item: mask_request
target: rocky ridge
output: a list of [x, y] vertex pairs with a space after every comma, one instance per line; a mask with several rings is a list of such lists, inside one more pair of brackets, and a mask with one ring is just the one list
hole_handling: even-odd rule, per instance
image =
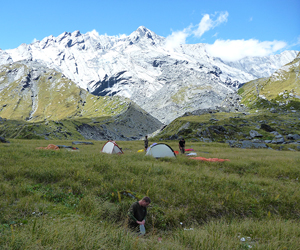
[[15, 120], [10, 120], [0, 117], [0, 136], [4, 138], [23, 139], [55, 139], [78, 140], [119, 140], [123, 141], [140, 139], [149, 134], [161, 128], [162, 124], [135, 104], [131, 103], [126, 111], [116, 116], [108, 117], [104, 119], [94, 118], [89, 118], [65, 119], [58, 121], [30, 122]]
[[250, 113], [246, 112], [242, 113], [238, 112], [232, 113], [209, 109], [200, 111], [203, 113], [191, 114], [178, 118], [171, 123], [159, 133], [155, 135], [157, 139], [166, 140], [177, 140], [182, 137], [191, 143], [194, 141], [228, 143], [231, 147], [246, 148], [264, 148], [296, 150], [300, 150], [300, 113], [297, 111], [280, 109], [277, 114], [267, 110], [254, 113]]

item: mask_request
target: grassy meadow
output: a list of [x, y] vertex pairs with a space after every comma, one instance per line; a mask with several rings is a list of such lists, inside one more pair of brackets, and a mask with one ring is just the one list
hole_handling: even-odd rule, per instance
[[[209, 162], [193, 160], [186, 156], [180, 155], [175, 159], [166, 158], [156, 159], [136, 152], [143, 147], [143, 141], [117, 142], [125, 154], [113, 155], [99, 153], [105, 141], [93, 141], [94, 145], [77, 145], [79, 151], [35, 149], [39, 147], [46, 147], [49, 143], [71, 146], [71, 141], [22, 140], [12, 139], [10, 144], [0, 144], [0, 249], [265, 249], [299, 249], [300, 229], [300, 190], [299, 186], [300, 170], [300, 153], [295, 151], [279, 151], [267, 149], [248, 149], [230, 148], [227, 144], [217, 143], [186, 142], [186, 148], [193, 148], [201, 157], [230, 159], [224, 162]], [[128, 193], [135, 195], [139, 199], [146, 195], [153, 201], [148, 209], [146, 225], [147, 234], [143, 237], [138, 237], [126, 228], [127, 210], [135, 200]], [[166, 141], [174, 150], [178, 150], [178, 141]]]

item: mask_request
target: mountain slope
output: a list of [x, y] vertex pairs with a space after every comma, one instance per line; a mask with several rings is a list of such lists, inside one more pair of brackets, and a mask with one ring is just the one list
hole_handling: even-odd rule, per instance
[[257, 106], [259, 103], [264, 104], [272, 104], [281, 106], [286, 105], [291, 106], [291, 102], [294, 108], [298, 107], [300, 110], [300, 73], [299, 75], [300, 67], [300, 52], [297, 57], [291, 62], [285, 65], [275, 72], [269, 77], [265, 78], [261, 78], [247, 83], [239, 90], [239, 94], [244, 98], [242, 102], [250, 106]]
[[50, 36], [29, 45], [23, 44], [16, 49], [0, 51], [0, 65], [21, 60], [30, 60], [43, 62], [46, 66], [62, 73], [82, 88], [98, 96], [121, 96], [129, 98], [162, 122], [168, 123], [177, 117], [187, 112], [203, 108], [213, 108], [221, 104], [226, 95], [233, 92], [244, 83], [259, 77], [262, 77], [294, 59], [296, 55], [296, 51], [289, 51], [275, 57], [267, 57], [258, 59], [248, 58], [236, 63], [227, 63], [206, 53], [206, 44], [184, 45], [175, 48], [168, 46], [167, 40], [142, 26], [128, 36], [115, 37], [99, 35], [95, 30], [82, 35], [78, 30], [72, 33], [66, 32], [57, 37]]
[[73, 82], [62, 74], [39, 63], [27, 61], [20, 62], [8, 65], [4, 65], [0, 66], [0, 116], [10, 119], [22, 119], [30, 121], [53, 120], [57, 120], [74, 117], [89, 117], [110, 116], [118, 114], [128, 108], [130, 101], [125, 98], [117, 97], [112, 99], [111, 97], [100, 97], [94, 96], [85, 90], [81, 89]]
[[142, 109], [137, 105], [127, 98], [116, 96], [107, 96], [105, 97], [95, 96], [80, 88], [73, 82], [61, 73], [49, 68], [36, 61], [18, 61], [20, 62], [0, 66], [0, 124], [0, 135], [12, 138], [35, 138], [58, 139], [85, 139], [104, 140], [108, 139], [121, 140], [138, 139], [161, 128], [162, 123]]

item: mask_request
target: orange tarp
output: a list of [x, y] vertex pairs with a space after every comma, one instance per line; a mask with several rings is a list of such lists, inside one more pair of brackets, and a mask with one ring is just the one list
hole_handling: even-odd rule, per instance
[[229, 159], [225, 159], [213, 158], [196, 157], [190, 157], [190, 159], [192, 159], [204, 161], [215, 162], [219, 162], [230, 161]]
[[53, 144], [50, 144], [46, 147], [39, 147], [35, 149], [38, 149], [53, 150], [59, 150], [59, 147]]

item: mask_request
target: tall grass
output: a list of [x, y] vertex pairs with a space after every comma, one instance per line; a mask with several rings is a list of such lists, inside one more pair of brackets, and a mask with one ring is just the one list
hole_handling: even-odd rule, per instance
[[[79, 145], [79, 151], [60, 150], [56, 151], [39, 150], [35, 147], [46, 146], [50, 143], [70, 145], [70, 141], [12, 140], [11, 144], [0, 144], [0, 248], [7, 249], [98, 249], [244, 249], [252, 248], [263, 249], [296, 249], [299, 237], [300, 195], [299, 183], [300, 171], [299, 152], [287, 152], [271, 150], [253, 150], [230, 148], [224, 144], [187, 142], [187, 146], [193, 148], [201, 156], [209, 158], [226, 158], [231, 160], [223, 163], [196, 161], [180, 155], [175, 159], [155, 159], [136, 152], [143, 147], [143, 141], [120, 142], [124, 155], [100, 154], [104, 142], [94, 142], [94, 145]], [[138, 238], [126, 229], [126, 219], [127, 211], [134, 199], [128, 196], [128, 191], [139, 199], [146, 195], [150, 196], [152, 200], [146, 224], [147, 235], [143, 238]], [[178, 143], [170, 140], [168, 144], [176, 151]]]

